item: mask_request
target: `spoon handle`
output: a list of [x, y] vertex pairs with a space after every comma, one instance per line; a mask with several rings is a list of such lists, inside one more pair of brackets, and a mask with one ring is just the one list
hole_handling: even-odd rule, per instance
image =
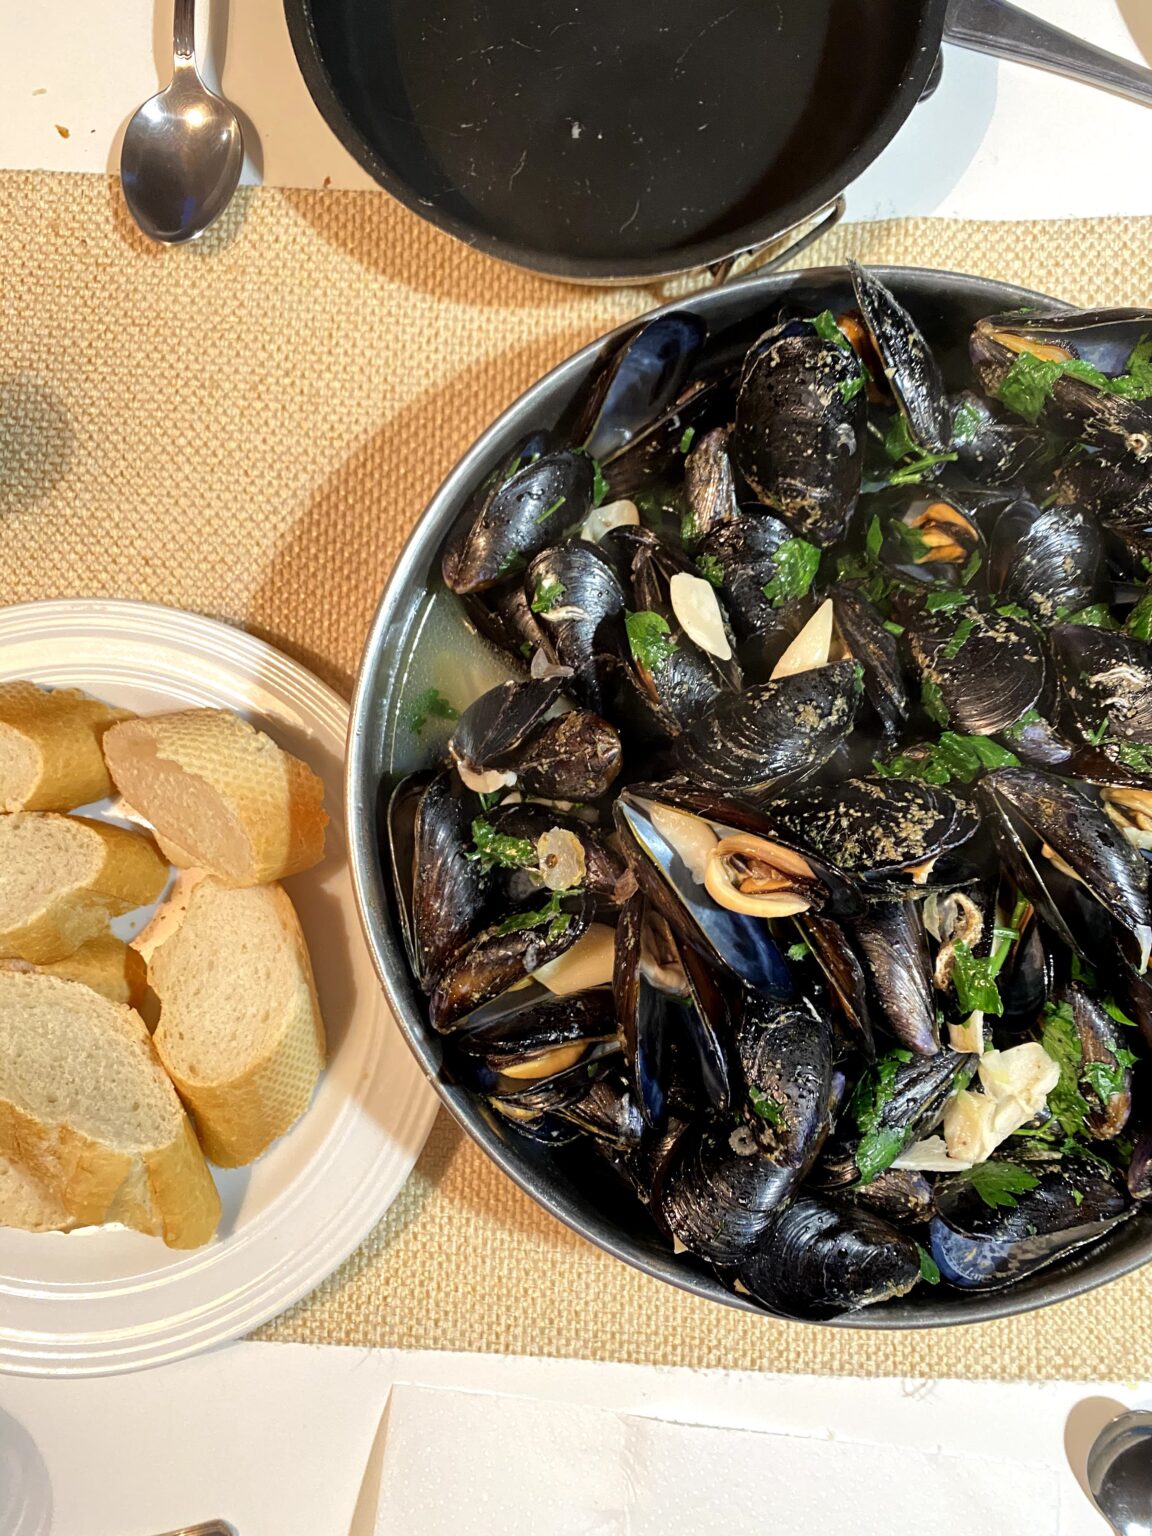
[[177, 63], [195, 62], [195, 0], [175, 0], [174, 15], [174, 53]]

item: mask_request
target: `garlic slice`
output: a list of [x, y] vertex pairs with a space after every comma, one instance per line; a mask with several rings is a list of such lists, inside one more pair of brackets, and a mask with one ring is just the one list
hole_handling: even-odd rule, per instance
[[517, 776], [513, 771], [502, 772], [494, 769], [484, 772], [476, 772], [457, 760], [455, 764], [458, 773], [465, 786], [478, 794], [490, 794], [515, 784]]
[[963, 1024], [949, 1024], [949, 1041], [951, 1048], [959, 1052], [982, 1054], [984, 1050], [984, 1013], [976, 1009]]
[[669, 589], [672, 609], [683, 630], [693, 642], [703, 650], [721, 660], [731, 660], [732, 653], [715, 589], [705, 578], [678, 571], [670, 580]]
[[638, 526], [640, 522], [639, 512], [634, 503], [626, 499], [620, 499], [593, 509], [586, 518], [580, 529], [580, 538], [595, 543], [613, 528], [627, 526]]
[[712, 827], [701, 817], [657, 803], [649, 803], [648, 810], [653, 826], [685, 864], [696, 883], [701, 885], [705, 883], [709, 858], [719, 839]]
[[968, 1161], [951, 1157], [943, 1137], [937, 1135], [923, 1139], [912, 1144], [894, 1160], [890, 1167], [909, 1171], [949, 1173], [964, 1171], [973, 1165]]
[[978, 1071], [983, 1094], [964, 1089], [949, 1102], [944, 1115], [944, 1137], [951, 1157], [978, 1163], [986, 1161], [1002, 1142], [1038, 1115], [1046, 1107], [1047, 1097], [1061, 1079], [1059, 1065], [1034, 1041], [1003, 1051], [988, 1051], [982, 1056]]
[[832, 649], [834, 626], [834, 606], [831, 599], [827, 599], [820, 606], [780, 657], [769, 678], [773, 681], [821, 667], [829, 663]]
[[615, 929], [607, 925], [593, 923], [580, 938], [563, 954], [534, 971], [532, 976], [556, 996], [568, 996], [612, 981], [615, 951]]
[[586, 877], [586, 855], [579, 837], [570, 830], [556, 826], [545, 831], [536, 841], [536, 851], [544, 886], [553, 891], [566, 891], [581, 885]]

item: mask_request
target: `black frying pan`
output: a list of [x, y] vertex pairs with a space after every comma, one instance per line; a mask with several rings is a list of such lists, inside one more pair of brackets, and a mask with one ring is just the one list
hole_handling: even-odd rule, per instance
[[996, 0], [284, 0], [292, 40], [309, 90], [339, 139], [380, 184], [419, 215], [493, 256], [572, 280], [638, 279], [719, 264], [780, 237], [830, 203], [884, 150], [931, 80], [943, 37], [1070, 74], [1152, 102], [1152, 73], [1121, 62]]

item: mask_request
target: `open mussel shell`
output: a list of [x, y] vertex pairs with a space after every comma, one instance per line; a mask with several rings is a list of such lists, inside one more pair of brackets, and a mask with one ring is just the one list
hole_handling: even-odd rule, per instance
[[1113, 453], [1079, 454], [1061, 465], [1054, 477], [1060, 499], [1080, 506], [1120, 541], [1137, 560], [1152, 556], [1152, 479], [1143, 466], [1125, 461]]
[[724, 967], [736, 980], [784, 1000], [792, 995], [792, 976], [764, 921], [720, 906], [694, 877], [681, 856], [654, 826], [650, 805], [626, 790], [616, 802], [615, 817], [626, 859], [656, 910], [665, 918], [677, 935]]
[[1031, 610], [1038, 619], [1050, 624], [1059, 612], [1075, 613], [1096, 601], [1103, 552], [1099, 529], [1081, 510], [1057, 503], [1043, 510], [1024, 497], [1004, 509], [996, 519], [990, 540], [988, 558], [988, 581], [998, 604], [1017, 603]]
[[530, 607], [551, 661], [574, 670], [569, 686], [573, 695], [588, 708], [603, 713], [611, 680], [626, 647], [624, 624], [627, 597], [611, 563], [595, 544], [575, 541], [543, 551], [528, 567], [525, 588], [531, 596]]
[[1000, 1026], [1011, 1039], [1032, 1038], [1055, 983], [1055, 956], [1040, 923], [1031, 921], [1019, 940], [1013, 944], [997, 982], [1003, 1009]]
[[745, 990], [736, 1035], [736, 1047], [751, 1111], [765, 1123], [759, 1130], [760, 1140], [776, 1161], [799, 1170], [801, 1178], [817, 1156], [829, 1126], [834, 1047], [833, 1027], [827, 1013], [807, 999], [790, 1003], [779, 1003]]
[[592, 1138], [598, 1146], [618, 1151], [630, 1151], [639, 1148], [645, 1129], [645, 1123], [622, 1073], [610, 1069], [592, 1078], [583, 1095], [556, 1113]]
[[730, 451], [735, 466], [763, 503], [777, 511], [793, 532], [823, 548], [844, 538], [860, 493], [867, 414], [865, 383], [861, 362], [848, 345], [822, 338], [808, 321], [786, 321], [764, 335], [749, 352], [739, 388]]
[[820, 1321], [909, 1293], [921, 1277], [920, 1252], [914, 1240], [877, 1214], [858, 1205], [803, 1196], [779, 1214], [755, 1248], [737, 1267], [738, 1284], [760, 1303], [783, 1316]]
[[1103, 732], [1104, 736], [1152, 747], [1152, 648], [1147, 641], [1085, 625], [1060, 624], [1051, 628], [1050, 637], [1062, 690], [1070, 713], [1083, 739], [1097, 741]]
[[562, 694], [562, 683], [555, 679], [534, 679], [526, 682], [508, 682], [492, 688], [475, 700], [461, 716], [454, 729], [449, 744], [450, 757], [467, 771], [477, 775], [506, 769], [515, 759], [530, 737], [541, 725]]
[[478, 863], [468, 858], [465, 850], [471, 846], [471, 822], [479, 811], [479, 803], [450, 770], [431, 777], [421, 775], [401, 782], [391, 796], [388, 819], [390, 857], [403, 933], [413, 968], [423, 989], [430, 990], [443, 967], [484, 918], [489, 882]]
[[810, 911], [794, 919], [797, 927], [847, 1028], [847, 1032], [869, 1061], [875, 1060], [876, 1050], [866, 980], [860, 959], [846, 934], [842, 923]]
[[881, 1015], [899, 1042], [919, 1055], [931, 1056], [941, 1048], [932, 978], [932, 966], [920, 903], [912, 901], [873, 902], [849, 924]]
[[687, 546], [696, 547], [710, 535], [731, 524], [741, 516], [736, 494], [734, 473], [728, 451], [730, 428], [721, 427], [704, 434], [687, 455], [684, 467], [684, 487], [687, 509], [682, 531]]
[[616, 1021], [612, 992], [605, 986], [561, 997], [534, 987], [509, 991], [476, 1009], [459, 1021], [454, 1043], [463, 1057], [484, 1064], [492, 1073], [526, 1084], [553, 1078], [586, 1059], [591, 1045], [616, 1041]]
[[721, 580], [720, 592], [737, 637], [743, 642], [773, 624], [777, 607], [765, 592], [780, 575], [780, 548], [794, 538], [790, 529], [777, 517], [764, 510], [744, 512], [737, 521], [725, 522], [707, 531], [700, 544], [700, 555], [713, 563], [712, 568]]
[[462, 1020], [483, 1003], [502, 994], [571, 948], [589, 927], [595, 906], [590, 895], [571, 895], [563, 912], [537, 921], [531, 921], [540, 908], [538, 897], [535, 904], [485, 929], [459, 949], [441, 969], [429, 1002], [430, 1020], [437, 1030], [447, 1033], [459, 1028]]
[[653, 1209], [659, 1222], [681, 1246], [698, 1257], [721, 1267], [732, 1267], [746, 1257], [772, 1221], [772, 1213], [790, 1196], [798, 1181], [798, 1170], [776, 1162], [761, 1143], [757, 1128], [744, 1113], [720, 1119], [694, 1123], [680, 1139]]
[[1102, 935], [1091, 922], [1092, 909], [1106, 916], [1121, 937], [1126, 958], [1136, 971], [1145, 971], [1152, 934], [1152, 915], [1149, 908], [1149, 867], [1108, 818], [1095, 795], [1080, 785], [1029, 769], [1007, 767], [988, 774], [975, 792], [1003, 859], [1019, 887], [1058, 936], [1092, 964], [1111, 962], [1101, 944], [1107, 944], [1107, 926]]
[[566, 533], [584, 520], [593, 503], [593, 465], [584, 453], [564, 450], [539, 456], [496, 487], [477, 514], [470, 530], [446, 551], [443, 575], [450, 589], [461, 595], [490, 588], [523, 568], [534, 555], [560, 541]]
[[930, 1250], [944, 1280], [960, 1289], [998, 1289], [1033, 1274], [1110, 1232], [1135, 1210], [1119, 1178], [1094, 1165], [1066, 1163], [1045, 1169], [1035, 1163], [1030, 1170], [1039, 1178], [1035, 1187], [1015, 1197], [1015, 1205], [994, 1208], [985, 1203], [973, 1183], [961, 1177], [938, 1180], [935, 1187], [936, 1216], [930, 1226]]
[[888, 1168], [871, 1182], [854, 1189], [846, 1197], [898, 1226], [919, 1226], [928, 1222], [935, 1213], [932, 1181], [921, 1172], [903, 1169]]
[[947, 791], [918, 781], [868, 776], [786, 796], [765, 807], [765, 817], [772, 828], [844, 872], [879, 888], [912, 889], [930, 884], [935, 862], [965, 845], [978, 831], [978, 819]]
[[643, 1120], [651, 1127], [660, 1128], [667, 1119], [667, 1078], [671, 1004], [667, 987], [658, 987], [643, 963], [646, 925], [653, 948], [663, 939], [665, 975], [674, 974], [674, 986], [679, 983], [680, 956], [666, 924], [650, 912], [646, 897], [639, 891], [624, 904], [616, 927], [613, 990], [619, 1029], [630, 1088]]
[[1009, 728], [1038, 703], [1045, 686], [1046, 670], [1040, 634], [1030, 622], [974, 602], [942, 613], [919, 615], [908, 635], [910, 647], [925, 690], [935, 690], [951, 727], [968, 735], [994, 736]]
[[927, 341], [911, 316], [881, 281], [854, 261], [849, 264], [858, 308], [883, 366], [884, 377], [915, 443], [927, 454], [944, 454], [951, 446], [951, 421], [941, 373]]
[[865, 698], [878, 720], [885, 735], [895, 737], [905, 725], [910, 708], [897, 638], [886, 628], [878, 611], [863, 595], [841, 586], [829, 590], [834, 603], [836, 628], [846, 649], [863, 670], [863, 685]]
[[957, 469], [969, 480], [978, 485], [1004, 486], [1021, 484], [1034, 477], [1053, 456], [1048, 436], [1043, 431], [1007, 414], [973, 391], [965, 391], [952, 399], [952, 446], [957, 455]]
[[979, 566], [984, 557], [984, 536], [970, 500], [934, 487], [928, 490], [918, 485], [885, 494], [881, 507], [890, 514], [881, 553], [882, 561], [906, 582], [959, 589], [966, 579], [966, 573]]
[[839, 661], [749, 687], [740, 693], [723, 694], [678, 738], [675, 753], [678, 770], [693, 782], [705, 788], [738, 790], [758, 796], [770, 795], [821, 767], [850, 732], [862, 690], [861, 674], [855, 662]]
[[[530, 801], [519, 801], [495, 807], [484, 814], [496, 834], [536, 844], [545, 834], [558, 830], [569, 833], [579, 842], [584, 861], [584, 871], [580, 886], [596, 899], [598, 906], [608, 907], [617, 906], [625, 893], [621, 883], [625, 873], [625, 863], [610, 846], [602, 833], [573, 816], [565, 815], [552, 806]], [[509, 876], [510, 882], [520, 883], [520, 873], [514, 870]]]
[[1126, 1064], [1131, 1058], [1122, 1037], [1123, 1029], [1098, 1000], [1083, 987], [1074, 983], [1067, 983], [1059, 992], [1059, 999], [1069, 1007], [1080, 1050], [1080, 1090], [1090, 1109], [1086, 1124], [1087, 1133], [1095, 1140], [1114, 1140], [1125, 1129], [1132, 1111], [1132, 1072]]
[[689, 380], [707, 337], [707, 325], [693, 313], [673, 311], [643, 325], [622, 343], [595, 378], [574, 429], [575, 440], [582, 441], [588, 456], [602, 463], [610, 461], [653, 426], [675, 404]]

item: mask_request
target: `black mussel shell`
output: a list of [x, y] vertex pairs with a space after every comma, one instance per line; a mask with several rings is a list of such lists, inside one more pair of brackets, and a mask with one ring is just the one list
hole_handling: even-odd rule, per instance
[[484, 814], [496, 834], [535, 843], [546, 833], [557, 828], [572, 833], [580, 841], [585, 860], [585, 877], [581, 886], [597, 899], [598, 904], [609, 906], [618, 904], [624, 892], [621, 882], [625, 874], [624, 862], [608, 844], [603, 834], [575, 817], [566, 815], [551, 806], [531, 801], [521, 801], [498, 806]]
[[829, 596], [833, 599], [836, 627], [851, 656], [862, 666], [865, 698], [879, 720], [886, 735], [895, 736], [901, 731], [908, 717], [909, 705], [897, 639], [886, 627], [876, 608], [863, 595], [841, 586], [830, 589]]
[[931, 1056], [941, 1049], [931, 965], [921, 905], [913, 901], [874, 902], [849, 924], [882, 1016], [900, 1043], [920, 1055]]
[[[645, 973], [641, 958], [645, 924], [648, 919], [648, 901], [639, 890], [623, 906], [616, 929], [613, 991], [628, 1080], [635, 1101], [646, 1124], [659, 1129], [667, 1119], [666, 1086], [670, 1004], [667, 992], [657, 987]], [[666, 935], [669, 947], [675, 945], [670, 934]]]
[[1071, 715], [1084, 740], [1097, 742], [1106, 723], [1105, 736], [1144, 745], [1152, 745], [1152, 648], [1147, 641], [1085, 625], [1054, 625], [1050, 636], [1061, 686]]
[[779, 550], [794, 537], [790, 529], [776, 517], [764, 511], [748, 511], [735, 522], [728, 522], [712, 529], [701, 542], [700, 557], [713, 562], [711, 568], [720, 580], [720, 592], [737, 636], [743, 641], [773, 624], [778, 606], [764, 592], [780, 576]]
[[1123, 461], [1116, 454], [1080, 454], [1061, 466], [1055, 476], [1058, 492], [1062, 499], [1081, 506], [1109, 532], [1116, 536], [1137, 558], [1152, 557], [1152, 479], [1142, 466]]
[[947, 453], [951, 445], [951, 423], [941, 372], [924, 336], [912, 318], [887, 287], [869, 271], [855, 263], [849, 263], [857, 304], [883, 367], [886, 381], [917, 445], [927, 454]]
[[558, 542], [571, 529], [581, 524], [593, 503], [593, 466], [586, 454], [565, 450], [541, 456], [523, 467], [497, 487], [458, 546], [450, 548], [445, 557], [443, 575], [448, 586], [459, 595], [484, 590], [522, 569], [534, 555]]
[[597, 715], [587, 711], [574, 710], [547, 721], [514, 759], [518, 785], [527, 793], [551, 799], [580, 802], [595, 800], [605, 794], [619, 773], [622, 761], [620, 737], [614, 727]]
[[[887, 492], [879, 503], [881, 527], [887, 526], [880, 554], [881, 560], [906, 582], [957, 589], [972, 579], [968, 573], [978, 569], [984, 558], [984, 536], [969, 496], [963, 498], [938, 488], [916, 485]], [[897, 607], [910, 603], [915, 612], [915, 599], [897, 593]]]
[[890, 1168], [881, 1173], [870, 1183], [853, 1190], [850, 1199], [898, 1226], [926, 1224], [935, 1213], [932, 1183], [922, 1172]]
[[508, 1098], [488, 1097], [483, 1102], [496, 1118], [493, 1123], [502, 1137], [510, 1129], [514, 1130], [518, 1137], [545, 1148], [554, 1149], [570, 1145], [580, 1139], [582, 1133], [577, 1127], [557, 1114], [548, 1112], [535, 1112]]
[[1080, 1086], [1083, 1097], [1091, 1108], [1085, 1126], [1089, 1135], [1098, 1140], [1113, 1140], [1125, 1129], [1132, 1111], [1132, 1072], [1127, 1064], [1131, 1058], [1124, 1041], [1124, 1030], [1097, 999], [1080, 985], [1069, 982], [1060, 990], [1059, 999], [1070, 1008], [1081, 1056]]
[[1002, 743], [1025, 764], [1042, 768], [1059, 768], [1073, 757], [1073, 745], [1062, 736], [1054, 725], [1037, 710], [1031, 710], [1001, 735]]
[[[1092, 963], [1109, 958], [1100, 951], [1101, 936], [1089, 926], [1091, 907], [1106, 913], [1128, 939], [1127, 957], [1136, 969], [1143, 971], [1152, 927], [1152, 913], [1149, 908], [1149, 866], [1110, 821], [1095, 796], [1083, 786], [1029, 769], [1006, 768], [992, 772], [977, 786], [976, 795], [1004, 861], [1019, 886], [1058, 937]], [[1042, 850], [1047, 846], [1077, 875], [1075, 880], [1065, 874]]]
[[1043, 511], [1023, 497], [1002, 511], [996, 520], [989, 544], [987, 581], [999, 604], [1016, 603], [1030, 609], [1040, 620], [1050, 623], [1060, 610], [1073, 614], [1096, 600], [1102, 556], [1102, 543], [1097, 526], [1081, 510], [1056, 503]]
[[728, 1267], [742, 1262], [770, 1224], [773, 1212], [789, 1197], [799, 1181], [800, 1169], [777, 1162], [762, 1142], [759, 1130], [763, 1123], [744, 1114], [691, 1125], [677, 1144], [676, 1154], [664, 1180], [655, 1209], [662, 1226], [686, 1249], [713, 1264]]
[[[458, 950], [440, 970], [429, 1004], [431, 1023], [442, 1032], [452, 1032], [476, 1007], [505, 992], [545, 964], [558, 958], [582, 936], [592, 919], [594, 904], [591, 897], [570, 897], [564, 911], [529, 924], [527, 920], [542, 910], [539, 899], [532, 905], [487, 928]], [[511, 922], [525, 922], [526, 926], [510, 928]]]
[[582, 441], [587, 454], [601, 463], [609, 461], [650, 428], [675, 404], [687, 383], [707, 337], [706, 323], [691, 313], [674, 311], [650, 321], [624, 340], [597, 377], [574, 430], [575, 441]]
[[540, 986], [514, 989], [487, 1002], [458, 1021], [454, 1042], [462, 1056], [485, 1063], [494, 1073], [517, 1076], [517, 1069], [541, 1068], [522, 1072], [525, 1084], [566, 1072], [575, 1062], [567, 1059], [548, 1071], [548, 1058], [573, 1048], [616, 1039], [616, 1019], [612, 992], [607, 986], [558, 997]]
[[828, 1129], [834, 1043], [831, 1020], [809, 1000], [780, 1004], [746, 990], [736, 1037], [736, 1049], [744, 1078], [748, 1105], [764, 1123], [759, 1137], [776, 1161], [806, 1172], [817, 1155]]
[[698, 785], [708, 788], [728, 788], [765, 796], [822, 766], [850, 732], [862, 689], [860, 673], [854, 662], [842, 661], [756, 685], [741, 692], [721, 695], [676, 742], [676, 761], [679, 771]]
[[801, 848], [808, 848], [849, 875], [874, 883], [903, 875], [909, 882], [926, 883], [926, 865], [964, 845], [978, 830], [978, 819], [947, 791], [918, 781], [868, 776], [788, 796], [765, 808], [765, 817], [773, 828], [795, 838]]
[[716, 1112], [725, 1113], [731, 1106], [733, 1097], [728, 1045], [732, 1032], [732, 1018], [727, 994], [711, 958], [701, 949], [685, 939], [680, 948], [689, 988], [689, 1005], [684, 1009], [685, 1042], [707, 1101]]
[[392, 850], [401, 912], [410, 912], [410, 945], [415, 971], [423, 989], [430, 990], [448, 960], [482, 923], [487, 907], [488, 880], [479, 863], [466, 857], [472, 842], [471, 823], [479, 811], [479, 801], [462, 786], [455, 774], [447, 770], [433, 777], [416, 802], [410, 836], [403, 835], [412, 807], [401, 784], [392, 800]]
[[1039, 632], [1026, 620], [972, 603], [946, 612], [922, 615], [908, 634], [910, 649], [920, 673], [925, 698], [938, 697], [938, 709], [944, 710], [948, 723], [963, 734], [992, 736], [1004, 731], [1037, 705], [1045, 685], [1045, 662]]
[[655, 828], [645, 804], [626, 790], [615, 803], [615, 817], [625, 855], [643, 890], [679, 938], [717, 960], [737, 980], [777, 998], [786, 999], [792, 995], [792, 976], [764, 921], [728, 910], [715, 903], [702, 885], [698, 885], [681, 859]]
[[797, 927], [857, 1045], [870, 1061], [876, 1054], [866, 980], [860, 960], [848, 939], [842, 923], [810, 911], [794, 919]]
[[1053, 989], [1054, 981], [1054, 957], [1039, 923], [1031, 921], [1018, 943], [1014, 943], [998, 979], [998, 987], [1003, 1007], [1002, 1026], [1010, 1038], [1032, 1037]]
[[624, 619], [628, 599], [609, 560], [591, 543], [576, 541], [547, 550], [536, 557], [528, 568], [526, 586], [537, 627], [541, 631], [551, 661], [573, 669], [570, 692], [589, 709], [603, 711], [611, 679], [626, 648]]
[[527, 741], [543, 722], [548, 712], [561, 696], [564, 685], [557, 679], [535, 679], [525, 682], [508, 682], [490, 689], [465, 710], [454, 728], [448, 747], [453, 759], [475, 773], [508, 768], [515, 760]]
[[584, 1095], [557, 1112], [563, 1119], [573, 1124], [599, 1144], [618, 1150], [636, 1149], [640, 1145], [645, 1129], [645, 1124], [622, 1073], [610, 1070], [592, 1079]]
[[934, 1188], [937, 1214], [930, 1227], [931, 1252], [944, 1280], [961, 1289], [997, 1289], [1029, 1276], [1108, 1233], [1134, 1210], [1119, 1179], [1093, 1166], [1066, 1163], [1041, 1171], [1039, 1164], [1031, 1167], [1039, 1182], [1030, 1190], [1015, 1196], [1015, 1205], [995, 1207], [987, 1205], [972, 1182], [962, 1177], [938, 1180]]
[[684, 479], [687, 513], [683, 530], [686, 544], [694, 548], [709, 535], [740, 518], [732, 466], [728, 452], [729, 428], [716, 428], [702, 437], [687, 455], [684, 470]]
[[825, 1320], [909, 1293], [921, 1279], [921, 1258], [915, 1241], [873, 1212], [859, 1206], [803, 1196], [779, 1214], [753, 1252], [738, 1266], [737, 1277], [745, 1291], [771, 1310], [785, 1316], [813, 1320]]
[[957, 455], [957, 467], [965, 477], [976, 484], [999, 486], [1020, 484], [1034, 476], [1052, 455], [1049, 440], [1043, 431], [1003, 412], [975, 392], [965, 391], [952, 400], [952, 446]]
[[1152, 1198], [1152, 1125], [1145, 1125], [1137, 1133], [1128, 1167], [1126, 1180], [1129, 1193], [1134, 1200], [1143, 1201]]
[[730, 450], [734, 464], [762, 502], [776, 510], [795, 533], [824, 548], [845, 537], [860, 491], [866, 428], [867, 406], [862, 365], [850, 346], [823, 339], [807, 321], [786, 321], [762, 337], [749, 352], [739, 389]]

